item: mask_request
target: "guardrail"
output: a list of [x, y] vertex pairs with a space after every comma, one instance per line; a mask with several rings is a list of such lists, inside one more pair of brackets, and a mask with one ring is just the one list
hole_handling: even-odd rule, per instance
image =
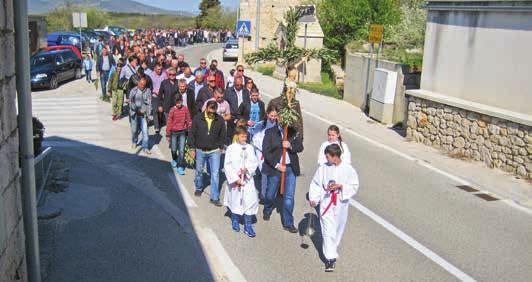
[[52, 147], [48, 147], [35, 158], [34, 166], [35, 172], [36, 196], [37, 206], [41, 206], [44, 196], [45, 192], [44, 188], [46, 184], [53, 161], [52, 154]]

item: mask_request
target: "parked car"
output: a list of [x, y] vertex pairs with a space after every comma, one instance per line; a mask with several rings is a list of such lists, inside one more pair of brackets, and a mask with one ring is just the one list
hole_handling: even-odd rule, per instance
[[69, 45], [58, 45], [56, 46], [49, 46], [45, 49], [48, 51], [56, 50], [69, 49], [73, 51], [82, 61], [83, 59], [81, 52], [75, 46]]
[[125, 28], [117, 26], [107, 26], [103, 29], [106, 31], [112, 34], [113, 35], [120, 35], [125, 32], [127, 32], [129, 31]]
[[79, 33], [71, 32], [52, 32], [54, 33], [49, 33], [47, 39], [48, 46], [65, 45], [69, 45], [76, 46], [80, 51], [81, 49], [82, 44], [84, 49], [89, 47], [89, 42], [82, 37], [81, 38]]
[[62, 50], [44, 51], [40, 52], [32, 56], [30, 61], [31, 79], [31, 84], [32, 88], [41, 88], [43, 87], [51, 89], [57, 88], [60, 82], [68, 80], [73, 78], [77, 79], [81, 78], [82, 61], [75, 52], [70, 49], [60, 49]]
[[112, 35], [112, 34], [107, 31], [103, 30], [99, 30], [95, 29], [94, 32], [99, 35], [97, 36], [102, 36], [104, 37], [104, 41], [107, 42], [109, 41]]
[[238, 59], [239, 49], [238, 41], [234, 40], [229, 40], [225, 43], [223, 51], [223, 61], [226, 61], [230, 59], [232, 60], [236, 60]]

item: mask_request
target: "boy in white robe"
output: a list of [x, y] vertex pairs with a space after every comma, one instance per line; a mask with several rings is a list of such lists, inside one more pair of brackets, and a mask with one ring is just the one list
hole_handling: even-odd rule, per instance
[[257, 192], [254, 185], [253, 176], [257, 168], [258, 163], [253, 146], [247, 143], [247, 129], [239, 126], [235, 129], [236, 142], [230, 145], [227, 149], [225, 155], [224, 167], [227, 180], [227, 184], [225, 188], [224, 200], [224, 204], [231, 212], [232, 229], [236, 232], [240, 232], [240, 218], [243, 214], [244, 220], [244, 233], [250, 237], [255, 237], [256, 234], [252, 226], [252, 217], [257, 214], [259, 205]]
[[357, 173], [353, 167], [342, 160], [342, 150], [338, 144], [332, 144], [327, 146], [324, 152], [328, 162], [322, 165], [318, 168], [310, 185], [309, 194], [309, 199], [311, 207], [315, 207], [319, 204], [320, 221], [323, 240], [323, 253], [326, 259], [325, 266], [325, 272], [333, 272], [336, 260], [338, 256], [337, 249], [340, 243], [344, 230], [348, 215], [349, 200], [357, 193], [359, 185]]

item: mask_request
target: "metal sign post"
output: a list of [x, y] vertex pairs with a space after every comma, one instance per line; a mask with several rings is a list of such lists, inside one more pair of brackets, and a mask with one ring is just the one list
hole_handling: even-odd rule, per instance
[[83, 52], [83, 47], [82, 28], [88, 27], [87, 22], [87, 15], [86, 13], [78, 12], [74, 12], [73, 14], [72, 12], [73, 22], [73, 26], [74, 28], [78, 27], [79, 28], [80, 40], [80, 51]]
[[376, 69], [378, 66], [378, 59], [382, 45], [383, 36], [384, 32], [384, 26], [380, 24], [370, 24], [369, 28], [369, 32], [368, 41], [371, 45], [370, 46], [370, 51], [368, 59], [368, 64], [366, 76], [365, 89], [366, 99], [365, 112], [369, 112], [370, 93], [369, 92], [369, 80], [371, 61], [372, 56], [375, 42], [378, 44], [377, 56], [375, 66]]
[[250, 36], [251, 34], [251, 21], [247, 20], [238, 20], [237, 23], [237, 30], [236, 30], [238, 39], [239, 38], [243, 38], [242, 41], [242, 47], [241, 45], [242, 51], [242, 58], [244, 61], [244, 46], [245, 38]]

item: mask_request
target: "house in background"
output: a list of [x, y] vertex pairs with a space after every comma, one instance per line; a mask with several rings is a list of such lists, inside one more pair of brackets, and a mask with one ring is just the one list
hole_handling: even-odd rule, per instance
[[477, 0], [453, 1], [429, 0], [426, 5], [428, 13], [421, 84], [421, 89], [406, 91], [408, 106], [407, 137], [415, 141], [439, 148], [456, 157], [483, 161], [487, 166], [501, 169], [524, 178], [532, 179], [532, 57], [529, 52], [532, 48], [532, 1], [481, 1]]

